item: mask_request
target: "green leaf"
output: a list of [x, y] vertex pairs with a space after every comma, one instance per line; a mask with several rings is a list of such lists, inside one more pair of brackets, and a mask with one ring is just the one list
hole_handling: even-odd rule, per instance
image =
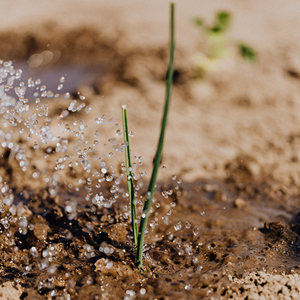
[[246, 60], [252, 63], [254, 63], [256, 60], [256, 54], [254, 50], [250, 47], [244, 44], [241, 44], [237, 47], [239, 47], [240, 55]]
[[202, 18], [196, 17], [192, 19], [193, 24], [199, 27], [203, 25], [204, 23], [205, 22], [201, 19]]
[[174, 50], [175, 46], [174, 37], [174, 25], [175, 21], [174, 14], [175, 7], [174, 3], [171, 3], [170, 12], [171, 17], [170, 28], [170, 52], [167, 81], [166, 82], [166, 88], [165, 103], [161, 125], [161, 130], [159, 139], [154, 160], [153, 168], [151, 178], [149, 183], [148, 190], [145, 201], [140, 223], [139, 229], [138, 240], [138, 244], [136, 253], [135, 262], [140, 272], [142, 273], [146, 272], [142, 265], [142, 258], [144, 241], [147, 222], [150, 209], [155, 188], [158, 170], [161, 162], [164, 139], [167, 122], [167, 118], [171, 96], [171, 92], [173, 83], [173, 72]]
[[131, 218], [133, 233], [134, 242], [135, 250], [137, 250], [138, 238], [138, 232], [137, 215], [136, 206], [134, 200], [135, 196], [134, 195], [134, 184], [133, 179], [131, 159], [130, 150], [129, 136], [127, 118], [127, 112], [126, 105], [123, 105], [122, 108], [123, 131], [125, 150], [126, 173], [127, 177], [128, 187], [129, 200], [130, 204]]
[[216, 17], [215, 24], [211, 30], [212, 32], [216, 32], [221, 33], [225, 32], [229, 27], [231, 19], [231, 17], [230, 13], [223, 11], [221, 12], [219, 12]]

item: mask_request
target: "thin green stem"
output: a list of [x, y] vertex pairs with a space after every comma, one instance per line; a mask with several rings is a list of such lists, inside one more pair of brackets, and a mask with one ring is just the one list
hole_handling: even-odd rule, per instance
[[123, 130], [124, 141], [125, 147], [125, 154], [126, 168], [128, 187], [129, 200], [130, 204], [131, 216], [134, 243], [135, 251], [137, 250], [138, 238], [138, 230], [137, 217], [136, 206], [134, 200], [134, 187], [132, 169], [130, 151], [129, 136], [128, 131], [127, 118], [127, 114], [126, 105], [123, 105], [122, 108]]
[[153, 165], [153, 169], [147, 193], [143, 210], [139, 229], [138, 242], [136, 254], [135, 262], [140, 272], [144, 273], [145, 271], [142, 265], [142, 256], [146, 227], [149, 213], [155, 188], [158, 170], [161, 163], [163, 145], [166, 126], [172, 87], [173, 83], [173, 71], [174, 49], [174, 3], [171, 3], [171, 12], [170, 35], [170, 56], [167, 77], [166, 87], [165, 104], [161, 126], [161, 131], [156, 152], [154, 159]]

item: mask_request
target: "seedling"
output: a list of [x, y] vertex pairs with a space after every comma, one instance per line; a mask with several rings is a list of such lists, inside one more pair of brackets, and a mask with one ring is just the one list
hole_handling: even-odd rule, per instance
[[[197, 69], [196, 74], [197, 77], [203, 77], [207, 71], [211, 70], [215, 70], [219, 68], [222, 60], [229, 58], [232, 56], [229, 45], [229, 41], [226, 34], [230, 26], [231, 20], [231, 14], [225, 11], [220, 11], [216, 16], [214, 23], [212, 27], [206, 26], [204, 21], [198, 17], [192, 20], [195, 25], [200, 28], [204, 34], [205, 40], [205, 45], [201, 45], [201, 50], [195, 56], [195, 61]], [[244, 59], [250, 62], [255, 62], [256, 58], [255, 51], [249, 46], [243, 43], [235, 43], [235, 45], [238, 49], [240, 55]]]
[[142, 264], [142, 254], [144, 242], [146, 227], [149, 213], [154, 193], [158, 170], [161, 163], [164, 138], [170, 101], [173, 82], [173, 71], [174, 49], [174, 3], [171, 3], [170, 10], [170, 56], [167, 76], [166, 87], [165, 104], [161, 126], [161, 130], [157, 148], [153, 163], [153, 169], [141, 217], [139, 231], [136, 230], [138, 229], [136, 207], [134, 201], [134, 191], [133, 178], [131, 170], [131, 166], [130, 149], [128, 131], [126, 106], [122, 106], [123, 126], [124, 138], [126, 162], [127, 178], [131, 213], [135, 252], [135, 263], [140, 273], [144, 274], [145, 270]]
[[134, 241], [134, 245], [135, 249], [137, 249], [138, 241], [138, 230], [137, 217], [136, 206], [134, 200], [134, 186], [132, 170], [131, 159], [130, 150], [129, 137], [127, 121], [127, 114], [126, 105], [123, 105], [122, 109], [123, 129], [124, 140], [125, 148], [125, 158], [126, 168], [128, 187], [129, 200], [130, 204], [131, 216], [133, 233]]

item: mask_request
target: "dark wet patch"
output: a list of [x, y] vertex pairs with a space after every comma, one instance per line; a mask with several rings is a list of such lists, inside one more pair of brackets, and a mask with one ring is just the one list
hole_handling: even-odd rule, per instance
[[[267, 183], [250, 183], [240, 190], [240, 184], [215, 181], [201, 181], [189, 184], [183, 184], [176, 194], [166, 199], [157, 194], [157, 200], [161, 205], [150, 215], [150, 221], [158, 220], [156, 226], [149, 227], [144, 255], [147, 275], [143, 276], [138, 273], [133, 263], [133, 247], [130, 223], [124, 219], [124, 200], [108, 209], [86, 204], [80, 194], [76, 195], [61, 194], [54, 199], [47, 191], [30, 192], [27, 200], [22, 198], [24, 208], [28, 211], [29, 231], [24, 235], [18, 231], [17, 223], [11, 222], [9, 229], [1, 233], [1, 251], [2, 282], [17, 279], [25, 289], [22, 300], [35, 293], [44, 296], [68, 294], [74, 299], [92, 299], [97, 294], [111, 293], [125, 295], [128, 290], [132, 291], [138, 296], [146, 290], [145, 298], [169, 296], [171, 300], [184, 295], [190, 299], [204, 299], [208, 294], [215, 297], [225, 296], [228, 283], [228, 274], [238, 277], [248, 270], [264, 270], [269, 273], [287, 271], [299, 264], [299, 227], [298, 216], [293, 213], [299, 210], [298, 201], [294, 201], [289, 206], [279, 202], [273, 197], [274, 185]], [[63, 202], [70, 197], [78, 199], [77, 216], [70, 221]], [[245, 202], [243, 206], [235, 206], [236, 198], [242, 198]], [[162, 191], [172, 183], [159, 185], [158, 189]], [[166, 222], [167, 212], [171, 207], [172, 213]], [[293, 196], [283, 196], [292, 200]], [[10, 213], [6, 211], [2, 217]]]

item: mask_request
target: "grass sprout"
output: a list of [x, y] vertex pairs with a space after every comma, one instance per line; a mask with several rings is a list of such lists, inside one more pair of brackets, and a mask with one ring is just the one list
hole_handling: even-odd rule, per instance
[[126, 105], [123, 105], [122, 108], [123, 130], [125, 149], [125, 158], [126, 168], [128, 187], [129, 200], [130, 204], [131, 216], [133, 233], [135, 250], [137, 249], [138, 241], [138, 230], [137, 217], [136, 206], [134, 200], [134, 184], [133, 179], [132, 168], [130, 152], [129, 135], [127, 121], [127, 112]]
[[209, 71], [214, 71], [218, 70], [222, 67], [225, 60], [231, 59], [235, 56], [230, 46], [233, 44], [238, 50], [241, 57], [248, 62], [253, 63], [256, 61], [256, 51], [251, 47], [243, 43], [232, 42], [228, 36], [228, 32], [230, 28], [232, 17], [230, 13], [225, 11], [221, 11], [216, 14], [213, 26], [208, 26], [203, 19], [198, 17], [192, 19], [193, 24], [199, 28], [203, 36], [204, 43], [201, 43], [199, 49], [194, 57], [196, 70], [196, 77], [201, 78], [205, 77], [206, 73]]
[[137, 231], [137, 221], [136, 207], [134, 203], [134, 188], [131, 170], [131, 164], [129, 142], [127, 123], [127, 115], [126, 106], [123, 106], [122, 110], [124, 138], [125, 147], [126, 165], [128, 186], [130, 203], [132, 223], [135, 249], [135, 263], [140, 273], [144, 274], [146, 271], [142, 264], [143, 250], [144, 240], [148, 217], [151, 206], [157, 178], [158, 170], [161, 163], [163, 146], [170, 101], [173, 82], [173, 72], [174, 50], [174, 13], [175, 7], [174, 3], [171, 3], [170, 8], [170, 54], [166, 85], [165, 103], [161, 125], [161, 130], [157, 148], [153, 163], [153, 169], [143, 209], [138, 234]]

